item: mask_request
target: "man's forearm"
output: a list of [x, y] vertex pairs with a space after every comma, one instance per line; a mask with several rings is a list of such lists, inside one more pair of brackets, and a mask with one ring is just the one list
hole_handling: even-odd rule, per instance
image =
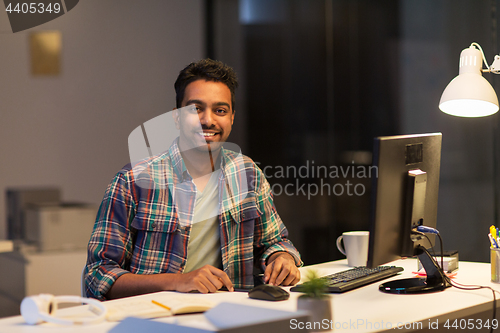
[[196, 290], [202, 293], [215, 292], [225, 285], [230, 292], [234, 290], [232, 282], [224, 271], [209, 265], [206, 265], [188, 273], [166, 273], [146, 275], [127, 273], [120, 276], [114, 283], [106, 295], [106, 299], [111, 299], [137, 295], [161, 291], [174, 291], [187, 292]]
[[168, 273], [144, 275], [128, 273], [122, 275], [115, 281], [106, 295], [106, 299], [113, 299], [149, 293], [161, 291], [176, 290], [176, 286], [179, 278], [179, 274]]
[[289, 257], [295, 264], [295, 258], [289, 252], [283, 251], [277, 251], [270, 255], [267, 259], [267, 265], [268, 265], [274, 261], [277, 257], [283, 255], [286, 257]]

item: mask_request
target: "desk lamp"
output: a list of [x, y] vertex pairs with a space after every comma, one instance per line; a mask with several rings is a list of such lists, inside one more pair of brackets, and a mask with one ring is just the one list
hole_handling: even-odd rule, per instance
[[[499, 105], [497, 96], [494, 90], [488, 81], [482, 76], [481, 72], [488, 72], [500, 74], [500, 56], [496, 55], [491, 66], [488, 66], [483, 51], [479, 44], [472, 42], [469, 48], [465, 49], [461, 52], [459, 66], [459, 75], [452, 80], [445, 89], [441, 97], [439, 104], [440, 110], [451, 115], [465, 117], [479, 117], [491, 115], [495, 113], [499, 110]], [[486, 69], [481, 68], [483, 60], [486, 67]]]
[[[499, 109], [499, 105], [497, 96], [494, 90], [487, 80], [482, 76], [481, 72], [490, 72], [496, 74], [500, 74], [500, 55], [496, 55], [492, 64], [489, 67], [481, 47], [478, 43], [473, 42], [469, 47], [461, 52], [459, 66], [459, 75], [452, 80], [445, 89], [441, 97], [439, 104], [439, 109], [445, 113], [456, 116], [467, 117], [479, 117], [488, 116], [496, 113]], [[494, 189], [496, 199], [500, 195], [496, 173], [493, 174], [495, 184]], [[498, 221], [497, 210], [498, 199], [494, 200], [495, 210], [495, 221]], [[486, 67], [486, 69], [481, 68], [483, 60]], [[497, 163], [494, 158], [493, 163]]]

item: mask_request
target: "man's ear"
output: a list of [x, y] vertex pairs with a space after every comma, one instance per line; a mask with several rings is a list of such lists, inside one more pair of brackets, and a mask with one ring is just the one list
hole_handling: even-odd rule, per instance
[[232, 126], [234, 122], [234, 118], [236, 110], [234, 110], [232, 111], [231, 120], [231, 124]]
[[179, 112], [177, 108], [174, 108], [172, 114], [173, 119], [176, 125], [176, 128], [179, 129], [180, 129], [179, 120]]

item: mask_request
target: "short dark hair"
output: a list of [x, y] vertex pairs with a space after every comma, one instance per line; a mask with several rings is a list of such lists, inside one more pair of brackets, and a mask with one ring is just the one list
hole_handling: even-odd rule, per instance
[[182, 70], [180, 72], [174, 85], [176, 93], [176, 107], [180, 108], [187, 85], [197, 80], [204, 79], [202, 80], [224, 83], [229, 89], [231, 93], [231, 101], [233, 112], [235, 108], [235, 91], [238, 85], [236, 73], [231, 67], [219, 61], [210, 59], [203, 59], [190, 64]]

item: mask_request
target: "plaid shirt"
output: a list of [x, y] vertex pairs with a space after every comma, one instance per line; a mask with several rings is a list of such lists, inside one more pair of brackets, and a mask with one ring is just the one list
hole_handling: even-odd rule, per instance
[[[193, 217], [196, 188], [183, 162], [176, 140], [167, 152], [123, 168], [115, 177], [105, 192], [88, 246], [88, 257], [85, 272], [86, 292], [89, 297], [103, 299], [116, 279], [123, 274], [131, 272], [137, 274], [182, 273], [186, 263], [188, 241]], [[236, 288], [252, 288], [254, 267], [265, 268], [266, 259], [275, 252], [286, 251], [294, 257], [297, 266], [302, 265], [299, 253], [288, 239], [288, 233], [275, 208], [270, 187], [261, 171], [249, 157], [221, 148], [221, 175], [219, 179], [219, 212], [221, 251], [223, 268]]]

